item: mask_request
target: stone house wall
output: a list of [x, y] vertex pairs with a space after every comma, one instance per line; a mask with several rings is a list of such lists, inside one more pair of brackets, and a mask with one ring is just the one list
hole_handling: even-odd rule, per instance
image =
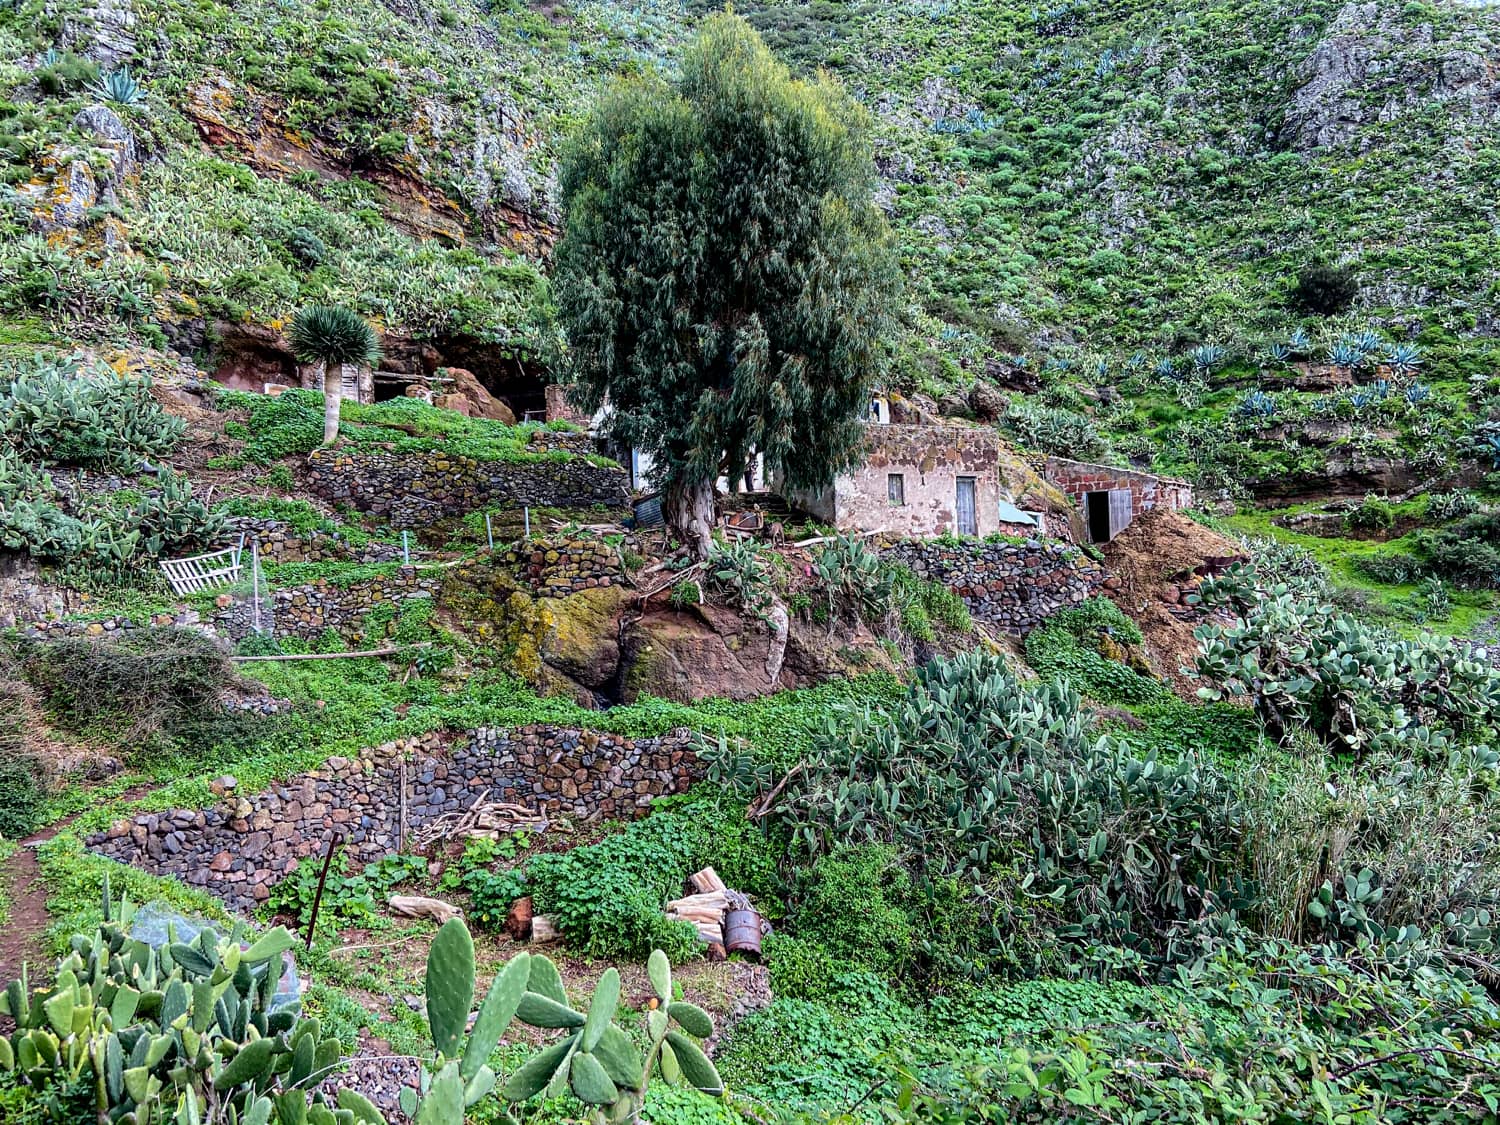
[[625, 471], [616, 466], [598, 466], [582, 458], [528, 462], [485, 462], [441, 452], [408, 452], [316, 450], [309, 456], [309, 489], [331, 503], [349, 503], [364, 512], [387, 518], [394, 528], [416, 528], [441, 519], [504, 504], [539, 507], [584, 508], [597, 504], [622, 508], [627, 500]]
[[1185, 482], [1137, 471], [1052, 457], [1046, 460], [1045, 471], [1047, 478], [1084, 509], [1087, 493], [1116, 490], [1130, 490], [1133, 517], [1144, 511], [1159, 508], [1175, 511], [1192, 506], [1192, 487]]
[[908, 565], [919, 577], [945, 585], [960, 596], [976, 621], [1014, 635], [1025, 634], [1056, 612], [1077, 605], [1100, 590], [1108, 579], [1103, 569], [1070, 544], [1052, 540], [1031, 539], [1021, 543], [976, 540], [950, 543], [908, 539], [887, 544], [881, 552], [885, 558]]
[[657, 797], [681, 791], [702, 774], [686, 730], [644, 740], [540, 725], [504, 730], [484, 728], [459, 737], [435, 733], [378, 746], [357, 758], [331, 757], [317, 769], [253, 795], [242, 795], [220, 781], [221, 801], [209, 809], [140, 814], [88, 839], [90, 850], [159, 875], [171, 875], [216, 894], [235, 909], [249, 909], [268, 898], [271, 887], [308, 856], [321, 855], [335, 829], [345, 833], [347, 851], [361, 864], [398, 850], [402, 807], [408, 835], [444, 815], [466, 810], [479, 798], [517, 803], [557, 818], [579, 821], [637, 816]]
[[[960, 426], [873, 424], [866, 427], [866, 457], [863, 465], [838, 477], [832, 487], [816, 492], [790, 490], [787, 498], [817, 518], [843, 530], [881, 531], [898, 536], [957, 534], [957, 478], [974, 477], [977, 534], [981, 536], [1004, 530], [998, 518], [999, 502], [1012, 496], [1012, 481], [1002, 480], [998, 440], [992, 431]], [[891, 476], [900, 476], [901, 504], [891, 500]]]

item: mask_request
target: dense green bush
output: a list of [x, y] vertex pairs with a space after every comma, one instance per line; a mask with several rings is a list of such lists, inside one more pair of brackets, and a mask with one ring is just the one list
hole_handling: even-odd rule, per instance
[[39, 827], [43, 815], [46, 795], [43, 783], [43, 771], [40, 763], [25, 755], [7, 753], [0, 757], [0, 838], [15, 840], [23, 838]]
[[899, 977], [913, 957], [915, 940], [914, 925], [909, 909], [912, 883], [897, 848], [889, 846], [865, 846], [838, 850], [818, 859], [797, 888], [798, 907], [794, 920], [796, 937], [820, 945], [835, 961], [890, 977]]
[[1065, 946], [1122, 946], [1150, 962], [1187, 957], [1197, 929], [1230, 904], [1220, 896], [1238, 869], [1241, 813], [1219, 771], [1193, 754], [1173, 763], [1137, 757], [1113, 738], [1095, 736], [1075, 690], [1053, 683], [1021, 684], [994, 655], [974, 653], [934, 662], [918, 672], [903, 704], [887, 715], [840, 714], [773, 808], [774, 823], [814, 858], [857, 844], [893, 847], [917, 886], [951, 879], [974, 886], [985, 906], [972, 940], [997, 942], [1001, 958], [1032, 967], [1065, 956]]
[[63, 360], [38, 355], [30, 365], [0, 374], [0, 441], [36, 462], [130, 471], [138, 468], [143, 458], [163, 458], [175, 448], [185, 428], [182, 420], [166, 413], [153, 397], [147, 380], [122, 378], [79, 355]]
[[1440, 576], [1461, 586], [1485, 589], [1500, 588], [1500, 508], [1469, 515], [1444, 528], [1421, 532], [1418, 541], [1419, 550], [1430, 568]]
[[1027, 661], [1043, 679], [1066, 680], [1085, 695], [1100, 702], [1138, 704], [1170, 696], [1170, 690], [1152, 675], [1138, 653], [1126, 649], [1143, 643], [1139, 628], [1107, 597], [1095, 597], [1074, 608], [1060, 611], [1026, 636], [1024, 644]]
[[1293, 306], [1300, 311], [1317, 316], [1332, 316], [1343, 312], [1351, 307], [1359, 292], [1358, 280], [1352, 267], [1336, 265], [1322, 260], [1315, 260], [1304, 266], [1299, 272], [1290, 296]]

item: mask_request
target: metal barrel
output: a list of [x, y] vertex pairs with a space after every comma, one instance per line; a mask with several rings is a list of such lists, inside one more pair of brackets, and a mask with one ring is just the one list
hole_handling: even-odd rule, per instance
[[764, 921], [759, 913], [752, 909], [729, 910], [725, 915], [724, 928], [726, 940], [726, 950], [730, 953], [742, 953], [760, 956]]

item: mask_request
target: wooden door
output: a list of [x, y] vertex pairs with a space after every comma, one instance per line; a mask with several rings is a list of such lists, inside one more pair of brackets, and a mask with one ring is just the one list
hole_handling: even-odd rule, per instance
[[1129, 489], [1110, 489], [1109, 494], [1109, 536], [1111, 540], [1122, 532], [1133, 519], [1133, 509], [1132, 494]]
[[956, 485], [957, 534], [972, 536], [977, 535], [976, 477], [957, 477]]

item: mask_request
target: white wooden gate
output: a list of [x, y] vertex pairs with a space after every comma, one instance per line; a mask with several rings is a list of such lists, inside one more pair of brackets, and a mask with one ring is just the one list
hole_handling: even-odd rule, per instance
[[239, 580], [244, 542], [243, 534], [235, 546], [222, 550], [182, 559], [162, 560], [158, 563], [175, 593], [183, 595], [232, 585]]

